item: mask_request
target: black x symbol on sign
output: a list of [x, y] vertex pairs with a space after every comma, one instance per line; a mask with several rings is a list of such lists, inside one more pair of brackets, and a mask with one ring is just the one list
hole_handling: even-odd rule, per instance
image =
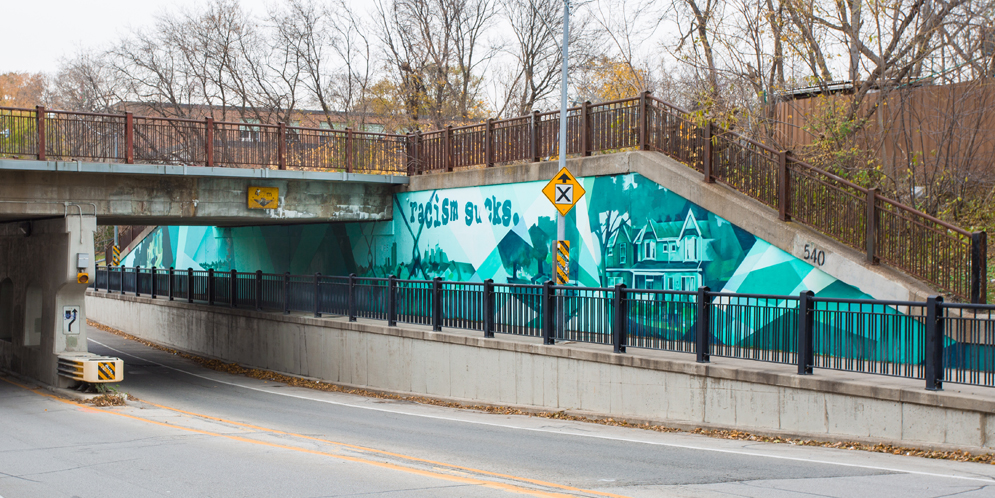
[[556, 189], [555, 204], [573, 204], [573, 185], [556, 185], [555, 187]]

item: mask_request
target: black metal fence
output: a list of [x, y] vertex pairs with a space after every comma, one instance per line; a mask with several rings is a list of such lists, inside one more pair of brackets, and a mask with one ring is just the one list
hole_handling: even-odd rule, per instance
[[924, 379], [927, 389], [941, 389], [944, 381], [995, 387], [995, 305], [944, 303], [940, 296], [921, 302], [820, 298], [807, 291], [795, 296], [781, 296], [712, 292], [705, 286], [696, 292], [629, 289], [622, 285], [606, 288], [492, 283], [382, 278], [252, 273], [212, 270], [98, 267], [92, 286], [96, 290], [247, 309], [347, 316], [350, 322], [360, 318], [430, 326], [437, 331], [445, 327], [481, 331], [487, 338], [499, 333], [543, 338], [544, 345], [563, 341], [611, 345], [616, 353], [624, 353], [628, 347], [691, 353], [702, 363], [715, 356], [797, 365], [798, 374], [809, 375], [817, 368]]

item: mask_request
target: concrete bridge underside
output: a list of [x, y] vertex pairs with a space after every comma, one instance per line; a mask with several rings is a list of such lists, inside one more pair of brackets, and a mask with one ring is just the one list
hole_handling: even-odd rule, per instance
[[[286, 171], [151, 165], [46, 161], [0, 160], [0, 222], [60, 217], [80, 213], [95, 215], [100, 225], [197, 225], [230, 226], [385, 220], [392, 216], [392, 195], [398, 185], [407, 183], [407, 177], [300, 171]], [[250, 187], [278, 187], [279, 204], [274, 209], [249, 209], [246, 203]]]
[[[230, 226], [388, 220], [392, 215], [392, 197], [398, 185], [407, 183], [407, 177], [320, 172], [50, 161], [0, 160], [0, 368], [53, 385], [66, 387], [72, 382], [57, 374], [58, 356], [63, 353], [87, 353], [85, 283], [78, 283], [77, 273], [94, 274], [94, 234], [97, 224], [180, 225]], [[249, 192], [261, 187], [278, 188], [273, 209], [249, 209]], [[62, 316], [70, 309], [76, 326], [67, 334]]]

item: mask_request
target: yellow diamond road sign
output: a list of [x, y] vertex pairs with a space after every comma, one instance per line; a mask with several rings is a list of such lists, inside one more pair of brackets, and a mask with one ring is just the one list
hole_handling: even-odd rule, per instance
[[569, 212], [583, 195], [586, 192], [577, 180], [566, 168], [562, 168], [547, 185], [543, 188], [542, 192], [553, 204], [560, 213], [564, 216]]

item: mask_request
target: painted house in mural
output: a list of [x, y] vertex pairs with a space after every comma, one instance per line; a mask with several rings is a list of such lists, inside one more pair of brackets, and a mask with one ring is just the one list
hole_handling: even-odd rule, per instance
[[626, 226], [616, 232], [608, 247], [606, 265], [606, 274], [611, 285], [622, 283], [632, 288], [667, 290], [695, 290], [704, 283], [704, 265], [715, 259], [715, 252], [712, 246], [714, 240], [707, 221], [698, 221], [690, 209], [683, 221], [659, 222], [650, 220], [640, 230]]

